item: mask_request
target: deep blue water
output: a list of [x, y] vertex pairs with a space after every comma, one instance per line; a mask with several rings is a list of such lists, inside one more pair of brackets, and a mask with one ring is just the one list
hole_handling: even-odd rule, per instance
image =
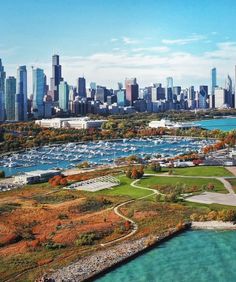
[[205, 120], [197, 121], [196, 123], [201, 125], [204, 129], [205, 128], [209, 130], [218, 129], [225, 131], [236, 130], [236, 118], [223, 118], [221, 119], [215, 119]]
[[138, 282], [190, 282], [236, 282], [236, 231], [189, 231], [168, 241], [156, 248], [107, 274], [101, 278], [96, 280], [96, 282], [129, 282], [133, 281]]

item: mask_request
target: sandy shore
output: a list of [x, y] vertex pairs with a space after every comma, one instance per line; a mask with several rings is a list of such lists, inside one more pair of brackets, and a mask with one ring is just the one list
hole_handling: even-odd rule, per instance
[[235, 224], [231, 222], [213, 221], [207, 221], [203, 222], [192, 222], [192, 224], [191, 228], [194, 229], [198, 229], [221, 230], [236, 230], [236, 224]]

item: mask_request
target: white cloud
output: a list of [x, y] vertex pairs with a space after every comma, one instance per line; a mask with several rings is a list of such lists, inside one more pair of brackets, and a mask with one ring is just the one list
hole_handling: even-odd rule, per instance
[[139, 43], [139, 40], [128, 37], [123, 37], [122, 40], [124, 44], [129, 45], [135, 44]]
[[112, 38], [111, 37], [110, 42], [117, 42], [118, 40], [118, 38]]
[[163, 39], [162, 42], [163, 44], [172, 45], [184, 45], [189, 44], [193, 42], [196, 42], [206, 39], [206, 37], [207, 36], [194, 34], [190, 36], [185, 38], [173, 39]]
[[[217, 45], [215, 50], [196, 55], [186, 52], [143, 52], [143, 48], [136, 48], [136, 52], [130, 52], [123, 50], [116, 50], [109, 52], [94, 53], [88, 56], [62, 56], [61, 61], [63, 77], [70, 85], [75, 85], [78, 77], [84, 74], [87, 82], [95, 81], [99, 84], [109, 87], [116, 87], [117, 83], [126, 77], [137, 77], [140, 86], [150, 85], [153, 82], [165, 82], [167, 76], [173, 76], [175, 85], [179, 85], [186, 87], [193, 85], [206, 84], [210, 85], [210, 72], [212, 67], [217, 67], [218, 84], [224, 87], [224, 79], [228, 73], [233, 77], [234, 69], [236, 62], [236, 42], [222, 42]], [[30, 66], [33, 65], [43, 68], [48, 78], [48, 83], [51, 76], [51, 61], [45, 62], [30, 62], [27, 64], [30, 81], [31, 75]], [[5, 66], [9, 68], [16, 70], [16, 66]], [[29, 82], [29, 95], [32, 91]], [[158, 46], [148, 48], [157, 48]]]
[[158, 52], [162, 53], [170, 51], [170, 48], [166, 46], [155, 46], [153, 47], [145, 47], [135, 48], [131, 50], [134, 52], [140, 52], [144, 51], [153, 52]]

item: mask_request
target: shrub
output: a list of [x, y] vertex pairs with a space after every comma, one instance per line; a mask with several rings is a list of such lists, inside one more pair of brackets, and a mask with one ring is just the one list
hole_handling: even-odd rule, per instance
[[5, 172], [1, 170], [0, 173], [0, 178], [5, 178]]
[[207, 186], [207, 190], [211, 191], [214, 190], [215, 187], [213, 183], [209, 183]]
[[159, 162], [152, 162], [150, 166], [150, 169], [155, 172], [160, 172], [161, 171], [161, 167]]
[[52, 239], [50, 239], [42, 245], [48, 250], [52, 250], [61, 249], [66, 247], [66, 245], [64, 244], [55, 243]]
[[76, 213], [80, 213], [92, 211], [96, 211], [104, 207], [105, 206], [111, 205], [112, 203], [111, 201], [105, 198], [98, 199], [88, 198], [82, 203], [78, 205], [70, 207], [69, 210], [71, 212]]
[[63, 220], [64, 219], [68, 219], [68, 215], [63, 213], [61, 213], [58, 215], [58, 219]]

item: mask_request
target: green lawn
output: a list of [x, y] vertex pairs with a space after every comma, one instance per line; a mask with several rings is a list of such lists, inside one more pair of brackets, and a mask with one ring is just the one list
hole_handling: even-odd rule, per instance
[[232, 185], [235, 192], [236, 192], [236, 178], [232, 179], [228, 179], [228, 180], [231, 184]]
[[178, 184], [183, 185], [181, 184], [185, 184], [188, 186], [194, 186], [194, 185], [200, 188], [204, 185], [208, 185], [210, 183], [214, 184], [215, 188], [214, 191], [216, 192], [227, 193], [226, 189], [225, 189], [223, 184], [219, 181], [215, 179], [192, 178], [190, 178], [172, 177], [156, 176], [150, 176], [140, 180], [139, 185], [145, 187], [149, 187], [151, 188], [156, 185], [170, 185], [175, 186]]
[[210, 204], [198, 203], [185, 201], [181, 203], [182, 205], [195, 208], [203, 209], [207, 211], [208, 212], [212, 210], [218, 211], [224, 209], [236, 210], [236, 207], [234, 206], [224, 205], [213, 203], [214, 204]]
[[128, 196], [132, 198], [137, 198], [151, 194], [153, 192], [146, 190], [144, 190], [130, 186], [130, 183], [134, 181], [133, 179], [130, 179], [125, 176], [121, 176], [117, 177], [119, 178], [121, 183], [119, 186], [108, 189], [102, 190], [98, 192], [95, 193], [99, 195], [122, 196]]
[[233, 176], [233, 174], [226, 169], [227, 168], [216, 166], [196, 166], [198, 167], [180, 168], [174, 168], [173, 170], [173, 174], [176, 175], [197, 176], [217, 176], [215, 177]]

